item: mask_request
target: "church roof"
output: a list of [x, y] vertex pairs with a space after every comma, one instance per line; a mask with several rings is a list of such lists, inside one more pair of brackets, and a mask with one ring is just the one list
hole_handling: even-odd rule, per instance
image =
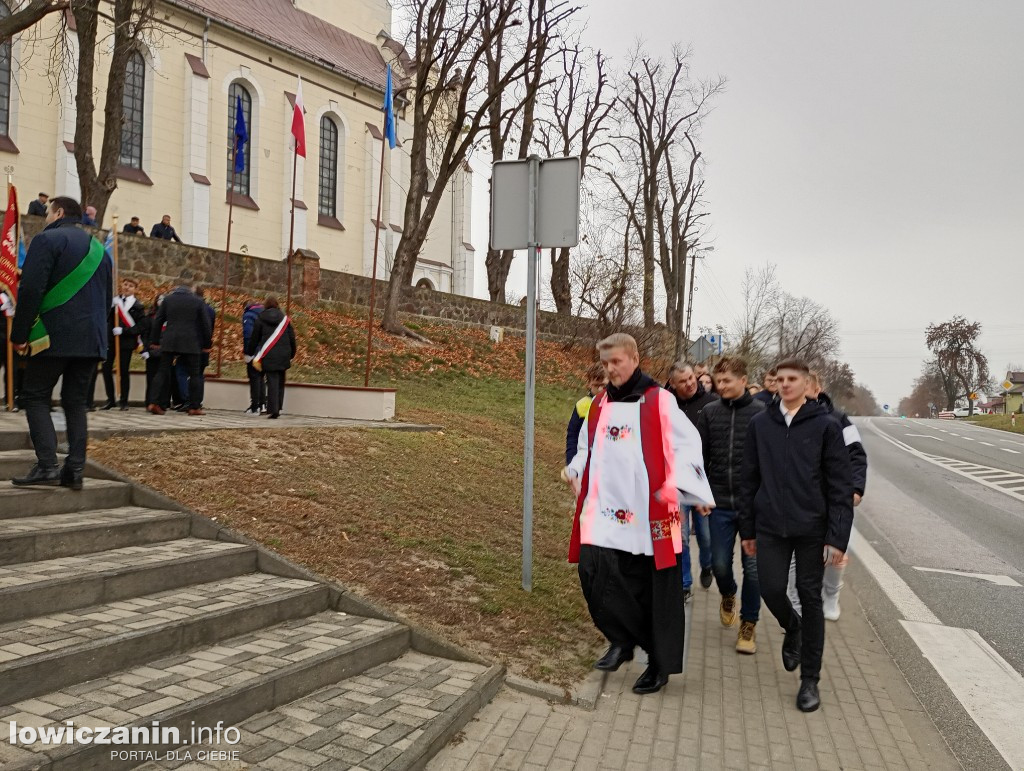
[[291, 0], [165, 0], [168, 4], [183, 8], [226, 24], [245, 34], [314, 61], [319, 65], [339, 72], [383, 92], [386, 79], [386, 64], [377, 46], [294, 6]]

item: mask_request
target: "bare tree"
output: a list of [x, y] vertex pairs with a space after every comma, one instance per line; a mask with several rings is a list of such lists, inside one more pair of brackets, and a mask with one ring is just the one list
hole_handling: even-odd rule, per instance
[[28, 29], [36, 24], [51, 13], [67, 10], [70, 6], [70, 0], [29, 0], [19, 8], [4, 18], [0, 19], [0, 40], [7, 40], [16, 34]]
[[[968, 322], [964, 316], [954, 316], [950, 321], [929, 325], [926, 329], [926, 344], [935, 357], [935, 366], [942, 381], [948, 409], [953, 409], [958, 399], [966, 398], [972, 393], [984, 387], [989, 382], [988, 360], [977, 346], [982, 327], [979, 322]], [[973, 413], [973, 401], [969, 401], [969, 414]]]
[[[607, 130], [607, 120], [615, 103], [606, 69], [606, 60], [600, 51], [592, 53], [578, 45], [563, 47], [559, 53], [560, 72], [556, 76], [554, 86], [544, 92], [544, 110], [538, 121], [538, 142], [548, 155], [579, 155], [582, 195], [589, 195], [587, 171], [594, 163], [597, 155], [609, 142], [601, 137]], [[558, 314], [572, 313], [572, 286], [570, 280], [570, 248], [550, 249], [551, 274], [550, 289]], [[587, 78], [587, 71], [594, 71], [593, 82]]]
[[[471, 147], [490, 131], [491, 106], [497, 98], [525, 76], [535, 56], [535, 44], [523, 46], [505, 60], [504, 68], [492, 78], [487, 74], [486, 59], [488, 50], [501, 44], [522, 22], [519, 17], [520, 3], [515, 0], [406, 0], [395, 9], [406, 17], [409, 27], [405, 48], [413, 52], [407, 76], [413, 134], [410, 142], [411, 174], [403, 220], [403, 232], [398, 245], [386, 294], [382, 327], [393, 333], [419, 337], [398, 322], [398, 309], [403, 289], [410, 284], [421, 249], [449, 181], [462, 169]], [[428, 172], [432, 172], [436, 182], [428, 191]]]
[[[654, 277], [656, 257], [657, 213], [662, 189], [663, 163], [680, 133], [695, 128], [706, 113], [710, 99], [724, 87], [724, 79], [695, 83], [690, 79], [688, 62], [692, 52], [677, 45], [672, 48], [671, 63], [652, 59], [638, 47], [619, 98], [623, 131], [619, 137], [626, 145], [622, 152], [623, 160], [635, 168], [640, 177], [642, 194], [637, 206], [631, 207], [630, 215], [640, 238], [643, 272], [643, 309], [645, 326], [654, 326]], [[618, 175], [609, 174], [624, 201], [628, 200], [630, 187], [619, 184]]]
[[777, 337], [776, 358], [798, 357], [814, 366], [823, 363], [833, 356], [839, 347], [838, 323], [824, 306], [806, 297], [798, 297], [782, 291], [777, 296], [773, 309], [775, 332]]
[[[117, 185], [117, 173], [120, 163], [125, 75], [129, 59], [138, 49], [144, 32], [152, 27], [155, 0], [113, 0], [113, 18], [101, 12], [102, 0], [71, 0], [71, 10], [76, 23], [79, 45], [76, 92], [75, 156], [83, 203], [97, 208], [97, 222], [102, 222], [110, 198]], [[98, 166], [93, 151], [96, 102], [95, 76], [101, 16], [112, 19], [112, 49], [103, 110], [104, 116], [100, 156]]]
[[772, 264], [767, 264], [757, 269], [747, 268], [741, 285], [743, 296], [743, 315], [735, 321], [731, 336], [735, 342], [730, 350], [746, 360], [751, 372], [760, 372], [767, 368], [771, 352], [773, 324], [772, 310], [776, 304], [777, 297], [781, 290], [777, 277], [777, 267]]
[[[519, 160], [528, 157], [536, 128], [536, 114], [542, 89], [549, 87], [552, 82], [546, 72], [548, 61], [558, 53], [555, 44], [560, 36], [560, 27], [577, 9], [559, 0], [528, 0], [526, 7], [527, 22], [505, 36], [495, 36], [488, 16], [483, 19], [483, 36], [495, 39], [495, 44], [484, 49], [488, 87], [494, 90], [510, 60], [521, 56], [523, 51], [529, 51], [529, 60], [520, 80], [513, 82], [512, 88], [497, 92], [488, 109], [488, 141], [493, 161], [503, 160], [512, 151]], [[488, 289], [491, 302], [504, 302], [507, 278], [515, 254], [514, 250], [493, 250], [489, 244], [485, 262], [488, 278]]]

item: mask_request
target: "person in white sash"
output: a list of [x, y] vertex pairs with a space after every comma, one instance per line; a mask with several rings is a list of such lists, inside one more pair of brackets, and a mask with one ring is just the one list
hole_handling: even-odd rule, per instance
[[258, 370], [267, 374], [267, 393], [268, 419], [278, 419], [282, 407], [285, 378], [285, 372], [289, 369], [296, 352], [296, 341], [294, 331], [289, 318], [280, 309], [278, 300], [273, 296], [268, 296], [264, 303], [264, 309], [255, 324], [247, 346], [245, 360]]
[[610, 648], [594, 667], [611, 672], [633, 658], [637, 644], [646, 651], [649, 665], [633, 686], [635, 694], [654, 693], [667, 684], [669, 675], [681, 672], [685, 623], [680, 558], [683, 547], [680, 524], [681, 505], [715, 505], [705, 474], [699, 433], [678, 407], [674, 396], [641, 371], [638, 348], [632, 336], [619, 333], [602, 340], [597, 347], [610, 382], [604, 394], [595, 400], [579, 435], [577, 453], [562, 474], [579, 496], [568, 560], [578, 562], [581, 585], [594, 623], [610, 642]]
[[134, 279], [124, 278], [121, 282], [121, 295], [113, 297], [113, 304], [110, 315], [110, 335], [108, 341], [108, 355], [102, 367], [103, 379], [108, 402], [100, 409], [109, 410], [115, 407], [115, 392], [113, 374], [116, 348], [114, 337], [120, 337], [120, 407], [122, 411], [128, 410], [131, 356], [136, 351], [141, 331], [140, 324], [145, 314], [144, 308], [135, 295], [138, 286]]

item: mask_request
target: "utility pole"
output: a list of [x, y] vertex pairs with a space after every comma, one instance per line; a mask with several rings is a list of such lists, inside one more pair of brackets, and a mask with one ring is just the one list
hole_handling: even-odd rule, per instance
[[715, 246], [710, 246], [705, 248], [692, 250], [690, 280], [688, 301], [687, 304], [687, 314], [685, 332], [685, 337], [689, 342], [692, 316], [692, 308], [694, 289], [695, 266], [698, 253], [705, 253], [714, 251]]

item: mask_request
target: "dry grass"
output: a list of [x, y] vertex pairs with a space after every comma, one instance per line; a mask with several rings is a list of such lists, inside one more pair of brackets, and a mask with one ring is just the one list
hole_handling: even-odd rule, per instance
[[385, 604], [408, 618], [532, 678], [569, 686], [586, 674], [601, 639], [586, 613], [574, 567], [566, 562], [573, 496], [557, 478], [563, 459], [565, 423], [577, 393], [554, 386], [542, 386], [538, 391], [533, 593], [520, 589], [522, 497], [522, 382], [457, 378], [412, 380], [399, 386], [399, 418], [446, 426], [443, 432], [421, 433], [338, 430], [225, 431], [111, 439], [97, 444], [91, 455], [329, 578]]

